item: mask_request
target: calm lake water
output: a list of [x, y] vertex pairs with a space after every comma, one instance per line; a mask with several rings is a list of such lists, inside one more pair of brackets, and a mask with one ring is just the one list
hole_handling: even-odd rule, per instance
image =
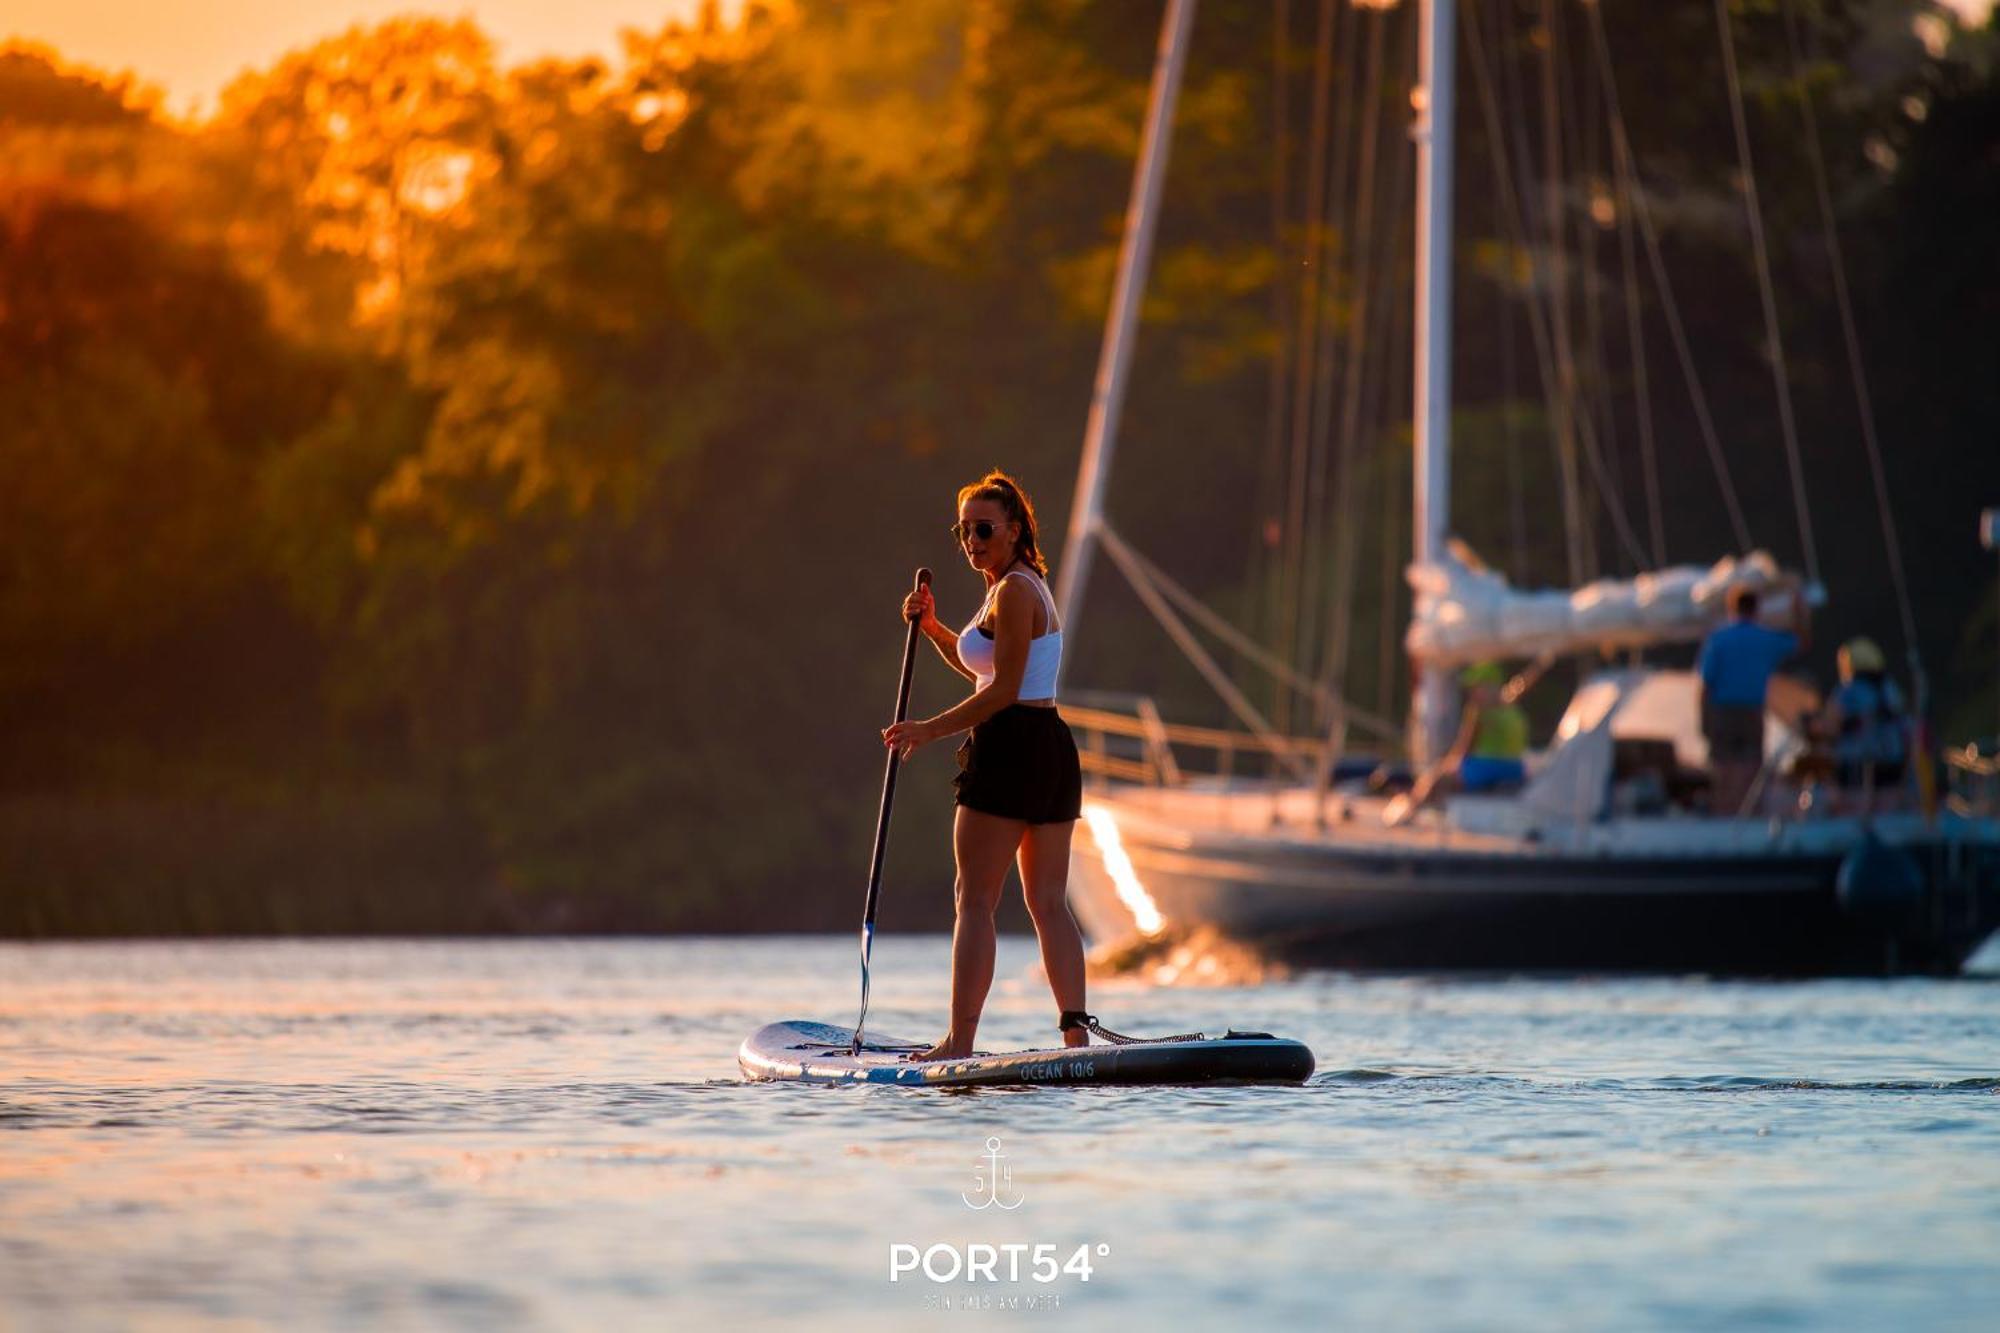
[[[1321, 1071], [1305, 1089], [936, 1091], [743, 1085], [733, 1055], [744, 1034], [778, 1016], [852, 1022], [858, 967], [849, 937], [745, 940], [378, 940], [0, 945], [0, 1326], [23, 1329], [207, 1326], [386, 1327], [1024, 1326], [1543, 1327], [1995, 1327], [2000, 1300], [2000, 979], [1762, 984], [1675, 980], [1424, 980], [1315, 975], [1251, 989], [1096, 988], [1091, 1007], [1112, 1027], [1135, 1032], [1263, 1026], [1310, 1042]], [[877, 943], [876, 1028], [934, 1036], [945, 1004], [946, 940], [887, 937]], [[1006, 940], [982, 1048], [1045, 1045], [1054, 1015], [1027, 941]], [[929, 1253], [938, 1272], [991, 1245], [996, 1281], [890, 1276], [892, 1256]], [[1004, 1156], [1003, 1207], [976, 1209], [989, 1138]], [[1036, 1281], [1035, 1247], [1074, 1270], [1049, 1281]]]

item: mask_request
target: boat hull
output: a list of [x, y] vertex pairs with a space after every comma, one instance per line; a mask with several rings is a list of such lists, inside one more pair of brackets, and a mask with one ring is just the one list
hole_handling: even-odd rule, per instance
[[[1296, 964], [1383, 970], [1433, 969], [1658, 972], [1761, 976], [1955, 974], [1991, 929], [1979, 882], [2000, 886], [2000, 849], [1913, 845], [1905, 848], [1939, 889], [1896, 914], [1862, 915], [1845, 907], [1838, 887], [1846, 850], [1715, 856], [1469, 851], [1440, 847], [1355, 847], [1338, 839], [1251, 838], [1147, 819], [1120, 818], [1100, 803], [1093, 830], [1079, 829], [1072, 858], [1071, 899], [1093, 942], [1114, 945], [1154, 931], [1208, 928]], [[1118, 821], [1113, 875], [1100, 839], [1107, 812]]]

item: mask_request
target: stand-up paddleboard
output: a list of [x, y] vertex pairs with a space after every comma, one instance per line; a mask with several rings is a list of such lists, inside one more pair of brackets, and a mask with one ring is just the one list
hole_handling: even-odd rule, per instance
[[872, 1083], [928, 1087], [1019, 1085], [1118, 1085], [1301, 1084], [1314, 1072], [1314, 1056], [1304, 1044], [1262, 1033], [1227, 1033], [1222, 1037], [976, 1054], [962, 1058], [916, 1062], [905, 1058], [927, 1045], [877, 1033], [868, 1034], [858, 1054], [852, 1053], [854, 1029], [810, 1021], [798, 1020], [767, 1024], [744, 1041], [738, 1059], [746, 1079], [838, 1083]]
[[[899, 760], [897, 747], [888, 748], [861, 931], [861, 1007], [854, 1029], [801, 1020], [769, 1024], [751, 1035], [739, 1049], [739, 1065], [750, 1080], [950, 1087], [1009, 1085], [1094, 1085], [1300, 1084], [1313, 1073], [1314, 1060], [1307, 1046], [1263, 1033], [1229, 1033], [1213, 1039], [1197, 1034], [1150, 1040], [1128, 1038], [1104, 1029], [1088, 1013], [1064, 1011], [1061, 1021], [1066, 1031], [1081, 1025], [1112, 1044], [973, 1055], [958, 1059], [915, 1061], [908, 1057], [927, 1048], [925, 1044], [866, 1031], [874, 930]], [[897, 724], [906, 720], [920, 619], [910, 614], [894, 714]], [[929, 569], [918, 569], [914, 585], [920, 592], [933, 579]]]

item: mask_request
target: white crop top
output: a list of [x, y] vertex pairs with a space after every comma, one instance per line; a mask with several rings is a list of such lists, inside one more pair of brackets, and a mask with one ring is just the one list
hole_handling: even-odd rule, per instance
[[957, 638], [959, 660], [976, 675], [976, 691], [988, 688], [995, 680], [994, 643], [990, 633], [979, 628], [1006, 578], [1024, 577], [1039, 593], [1046, 607], [1048, 631], [1030, 640], [1028, 656], [1018, 696], [1021, 701], [1041, 701], [1054, 699], [1061, 656], [1061, 632], [1057, 625], [1056, 607], [1044, 581], [1029, 570], [1016, 568], [995, 584], [975, 615]]

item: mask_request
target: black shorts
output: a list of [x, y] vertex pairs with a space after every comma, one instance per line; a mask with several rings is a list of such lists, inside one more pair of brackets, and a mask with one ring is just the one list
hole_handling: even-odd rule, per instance
[[1073, 821], [1080, 817], [1081, 778], [1078, 754], [1071, 732], [1056, 708], [1014, 704], [974, 727], [956, 753], [961, 772], [954, 779], [957, 804], [983, 813], [1039, 824]]
[[1711, 763], [1730, 762], [1741, 764], [1758, 764], [1763, 759], [1764, 711], [1761, 707], [1740, 707], [1706, 704], [1703, 709], [1702, 721]]

